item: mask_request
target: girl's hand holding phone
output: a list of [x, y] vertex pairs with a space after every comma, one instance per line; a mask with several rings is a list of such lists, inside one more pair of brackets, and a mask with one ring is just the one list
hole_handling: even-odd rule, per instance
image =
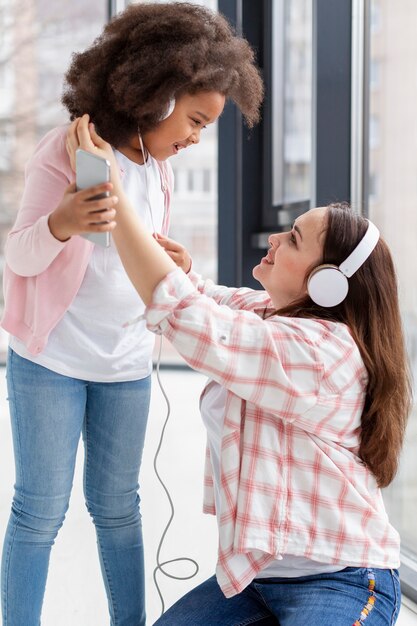
[[116, 214], [115, 207], [118, 201], [117, 196], [111, 195], [107, 197], [91, 201], [92, 197], [112, 191], [113, 183], [105, 183], [77, 192], [75, 182], [66, 188], [63, 198], [57, 207], [49, 216], [49, 228], [53, 236], [60, 241], [64, 241], [76, 234], [112, 231], [116, 225], [115, 219]]
[[67, 133], [66, 146], [73, 171], [76, 172], [76, 150], [80, 148], [110, 161], [111, 183], [106, 183], [85, 189], [77, 192], [75, 183], [68, 186], [59, 205], [51, 214], [49, 218], [49, 229], [56, 239], [64, 241], [74, 235], [112, 231], [116, 225], [115, 219], [116, 212], [114, 208], [118, 201], [116, 194], [102, 199], [91, 200], [92, 197], [112, 191], [114, 184], [120, 184], [119, 169], [111, 146], [96, 133], [93, 124], [89, 123], [89, 116], [86, 114], [72, 122]]

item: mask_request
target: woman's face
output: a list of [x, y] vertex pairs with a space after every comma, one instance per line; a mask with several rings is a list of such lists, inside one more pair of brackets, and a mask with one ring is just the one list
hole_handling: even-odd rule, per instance
[[323, 245], [325, 236], [327, 207], [321, 207], [310, 210], [295, 220], [292, 230], [288, 232], [274, 234], [269, 237], [270, 248], [267, 254], [253, 270], [253, 275], [269, 294], [275, 307], [279, 309], [304, 296], [307, 292], [307, 273], [309, 269], [318, 265], [322, 262], [323, 254]]
[[143, 139], [144, 144], [152, 156], [158, 160], [164, 160], [176, 154], [181, 150], [193, 144], [199, 143], [201, 130], [216, 121], [222, 112], [225, 104], [225, 96], [217, 92], [211, 91], [202, 91], [195, 94], [184, 94], [176, 100], [173, 112], [154, 129], [144, 134]]

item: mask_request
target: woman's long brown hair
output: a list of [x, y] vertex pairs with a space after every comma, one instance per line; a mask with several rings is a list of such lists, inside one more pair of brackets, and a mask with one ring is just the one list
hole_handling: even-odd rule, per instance
[[[280, 315], [329, 319], [342, 322], [348, 326], [359, 349], [368, 373], [368, 383], [365, 404], [362, 416], [359, 456], [374, 475], [380, 487], [386, 487], [393, 479], [397, 470], [412, 398], [410, 375], [405, 347], [399, 306], [397, 282], [393, 261], [387, 244], [381, 237], [374, 250], [362, 266], [349, 280], [349, 291], [345, 300], [338, 306], [326, 309], [314, 304], [309, 297], [278, 311]], [[322, 262], [340, 265], [361, 240], [367, 230], [367, 221], [344, 204], [333, 204], [328, 206], [327, 223]]]

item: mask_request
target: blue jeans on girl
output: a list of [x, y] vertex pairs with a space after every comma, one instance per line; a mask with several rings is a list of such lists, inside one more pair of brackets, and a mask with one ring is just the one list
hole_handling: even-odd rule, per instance
[[395, 624], [400, 607], [401, 598], [398, 572], [393, 570], [356, 568], [349, 567], [339, 572], [294, 578], [274, 578], [256, 579], [241, 593], [226, 600], [214, 576], [191, 591], [178, 601], [155, 622], [154, 626], [245, 626], [250, 625], [269, 626], [388, 626]]
[[10, 350], [7, 365], [7, 377], [16, 471], [15, 493], [3, 547], [1, 585], [3, 626], [39, 626], [51, 548], [67, 511], [72, 486], [78, 443], [82, 432], [85, 451], [84, 476], [84, 491], [87, 508], [95, 524], [100, 562], [108, 599], [112, 626], [145, 626], [143, 547], [138, 488], [138, 477], [142, 454], [150, 399], [150, 377], [133, 382], [95, 383], [63, 376], [22, 358]]

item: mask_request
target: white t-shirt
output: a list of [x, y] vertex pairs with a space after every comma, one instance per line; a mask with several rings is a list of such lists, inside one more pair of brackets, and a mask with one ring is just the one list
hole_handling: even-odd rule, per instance
[[[145, 307], [127, 276], [112, 239], [108, 249], [95, 244], [81, 287], [63, 317], [51, 333], [44, 351], [35, 356], [28, 352], [24, 344], [15, 337], [11, 337], [10, 347], [19, 355], [58, 373], [75, 378], [98, 382], [110, 382], [136, 380], [148, 376], [152, 369], [152, 353], [155, 336], [147, 330], [144, 321], [124, 327], [125, 323], [143, 313]], [[148, 174], [149, 195], [154, 226], [157, 232], [161, 232], [164, 218], [165, 202], [158, 165], [151, 156], [145, 165], [137, 165], [119, 152], [115, 151], [116, 158], [123, 172], [123, 187], [129, 199], [151, 233], [153, 228], [146, 190], [145, 166]]]
[[[212, 380], [209, 387], [205, 393], [201, 402], [200, 408], [203, 421], [207, 430], [208, 442], [213, 473], [214, 493], [217, 517], [219, 516], [220, 506], [220, 463], [221, 443], [224, 420], [224, 412], [227, 390]], [[287, 577], [292, 578], [329, 572], [341, 571], [346, 566], [331, 565], [320, 563], [304, 557], [284, 554], [280, 560], [276, 559], [259, 573], [255, 578]], [[246, 567], [242, 562], [242, 568]]]

